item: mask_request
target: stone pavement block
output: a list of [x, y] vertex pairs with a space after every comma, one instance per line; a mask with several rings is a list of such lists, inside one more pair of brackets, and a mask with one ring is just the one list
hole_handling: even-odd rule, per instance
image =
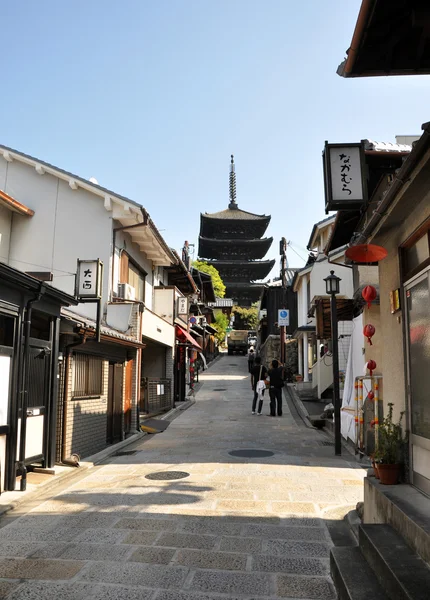
[[65, 579], [69, 579], [75, 576], [83, 567], [84, 563], [79, 561], [47, 560], [40, 559], [0, 558], [0, 577], [12, 579], [41, 579], [46, 580]]
[[128, 544], [148, 546], [154, 543], [160, 534], [157, 532], [151, 532], [139, 530], [137, 531], [121, 530], [117, 530], [119, 531], [126, 532], [126, 535], [122, 541], [123, 544]]
[[47, 501], [34, 508], [31, 512], [32, 515], [41, 513], [44, 514], [54, 513], [59, 515], [79, 513], [83, 511], [88, 509], [91, 505], [84, 503], [69, 502], [61, 501], [58, 496], [57, 499], [53, 500]]
[[250, 524], [243, 527], [243, 534], [246, 536], [260, 537], [270, 539], [284, 539], [302, 541], [315, 541], [328, 542], [324, 529], [319, 527], [288, 527], [265, 525], [254, 525]]
[[50, 531], [42, 533], [36, 529], [15, 528], [7, 527], [0, 530], [0, 546], [5, 540], [14, 541], [41, 542], [41, 540], [46, 541], [69, 541], [78, 535], [80, 529], [64, 527], [59, 527]]
[[77, 543], [98, 543], [113, 544], [121, 542], [128, 534], [130, 532], [128, 530], [92, 528], [82, 530], [79, 534], [73, 541]]
[[[271, 503], [272, 507], [272, 511], [277, 514], [282, 513], [287, 513], [292, 514], [296, 513], [309, 514], [315, 513], [316, 509], [314, 504], [309, 502], [299, 502], [279, 501], [275, 501]], [[309, 494], [308, 497], [309, 500]]]
[[320, 528], [324, 526], [323, 520], [321, 518], [306, 516], [307, 515], [299, 516], [296, 514], [292, 515], [288, 515], [284, 514], [280, 520], [280, 524], [285, 527], [318, 527]]
[[136, 518], [123, 518], [115, 524], [115, 528], [150, 531], [174, 531], [177, 529], [178, 525], [177, 521], [168, 519]]
[[305, 542], [301, 542], [281, 540], [269, 540], [267, 543], [267, 554], [286, 556], [318, 557], [325, 558], [329, 558], [329, 548], [328, 544]]
[[2, 539], [0, 542], [0, 556], [19, 557], [26, 557], [28, 556], [41, 547], [41, 544], [37, 542], [13, 541], [6, 541]]
[[176, 562], [182, 565], [196, 568], [207, 569], [234, 570], [239, 570], [246, 571], [246, 566], [247, 558], [246, 554], [240, 554], [221, 552], [214, 552], [198, 550], [192, 550], [188, 549], [179, 551], [176, 558]]
[[334, 600], [336, 597], [333, 587], [325, 578], [297, 577], [286, 575], [278, 575], [276, 587], [278, 595], [284, 598], [300, 598], [316, 600]]
[[29, 513], [13, 521], [8, 527], [15, 528], [21, 528], [42, 530], [47, 531], [51, 530], [56, 527], [60, 526], [64, 526], [63, 517], [54, 515], [36, 515]]
[[9, 594], [19, 585], [19, 582], [5, 581], [0, 581], [0, 600], [2, 600], [6, 599]]
[[329, 571], [329, 559], [295, 558], [283, 557], [279, 556], [261, 555], [255, 555], [252, 559], [252, 572], [258, 571], [278, 573], [287, 573], [301, 575], [328, 575]]
[[244, 595], [249, 594], [269, 595], [270, 591], [270, 579], [268, 575], [257, 573], [236, 573], [217, 571], [196, 571], [192, 579], [189, 588], [193, 590], [208, 592], [215, 592], [227, 594], [240, 594]]
[[235, 552], [257, 553], [261, 551], [262, 545], [262, 540], [257, 538], [228, 537], [225, 537], [221, 539], [220, 551]]
[[[84, 600], [88, 598], [93, 599], [92, 593], [96, 588], [90, 584], [67, 583], [35, 582], [26, 581], [9, 597], [9, 600]], [[1, 593], [0, 598], [2, 598]]]
[[142, 546], [134, 551], [128, 560], [132, 562], [137, 562], [157, 564], [169, 564], [176, 552], [175, 549], [156, 547], [146, 546]]
[[213, 534], [231, 536], [240, 536], [242, 527], [241, 524], [225, 522], [222, 518], [221, 523], [219, 518], [215, 517], [211, 520], [205, 519], [185, 522], [180, 526], [180, 532], [208, 534]]
[[163, 533], [156, 542], [157, 546], [164, 546], [180, 548], [186, 548], [205, 549], [209, 550], [214, 548], [217, 540], [216, 536], [201, 535], [181, 533]]
[[81, 529], [94, 528], [111, 528], [118, 520], [118, 516], [115, 514], [108, 514], [98, 511], [96, 512], [87, 512], [74, 516], [66, 516], [63, 518], [62, 525], [67, 526], [76, 527]]
[[60, 558], [63, 559], [89, 560], [98, 561], [103, 561], [107, 560], [114, 561], [123, 561], [127, 559], [131, 550], [129, 546], [116, 544], [90, 544], [82, 543], [80, 544], [68, 544], [67, 548], [61, 553]]
[[136, 586], [160, 588], [180, 588], [185, 580], [189, 570], [183, 567], [177, 566], [153, 565], [138, 563], [127, 563], [100, 562], [93, 564], [89, 564], [79, 576], [79, 580], [104, 583], [122, 584], [132, 586]]
[[267, 512], [267, 502], [260, 502], [249, 500], [223, 500], [217, 502], [216, 508], [219, 510], [229, 510], [252, 511], [256, 511]]
[[227, 597], [224, 595], [212, 594], [208, 595], [204, 593], [192, 592], [180, 592], [168, 590], [160, 590], [156, 596], [154, 600], [244, 600], [243, 596], [239, 597], [230, 595]]
[[[95, 591], [87, 600], [148, 600], [152, 599], [154, 591], [153, 589], [147, 589], [139, 586], [138, 588], [126, 587], [121, 587], [116, 585], [106, 586], [98, 586]], [[58, 598], [58, 600], [62, 600], [62, 598]]]
[[38, 544], [39, 547], [32, 552], [28, 557], [34, 559], [44, 559], [57, 558], [68, 548], [69, 544], [66, 542], [50, 542], [43, 544]]

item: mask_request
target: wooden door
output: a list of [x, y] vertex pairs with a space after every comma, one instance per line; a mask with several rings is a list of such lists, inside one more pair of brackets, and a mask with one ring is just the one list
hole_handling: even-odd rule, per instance
[[125, 433], [130, 433], [131, 429], [132, 403], [132, 399], [133, 367], [135, 361], [131, 360], [127, 362], [125, 373], [125, 382], [124, 405], [124, 429]]
[[122, 409], [123, 387], [123, 364], [109, 363], [108, 399], [107, 430], [107, 439], [108, 443], [115, 443], [120, 441], [122, 437]]

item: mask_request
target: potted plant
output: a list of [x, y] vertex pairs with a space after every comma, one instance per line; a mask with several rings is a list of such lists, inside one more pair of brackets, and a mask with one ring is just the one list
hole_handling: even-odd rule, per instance
[[402, 412], [397, 423], [393, 422], [393, 403], [388, 403], [388, 415], [383, 419], [379, 427], [378, 440], [378, 445], [375, 454], [375, 460], [379, 477], [382, 484], [389, 485], [397, 484], [401, 469], [402, 455], [404, 448], [404, 439], [401, 424], [404, 413]]

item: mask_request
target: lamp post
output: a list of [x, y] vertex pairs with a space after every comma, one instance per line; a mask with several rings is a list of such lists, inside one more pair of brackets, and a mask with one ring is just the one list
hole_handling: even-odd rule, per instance
[[333, 360], [333, 397], [335, 424], [335, 455], [341, 455], [341, 428], [340, 413], [341, 415], [339, 380], [338, 336], [337, 308], [336, 301], [336, 296], [340, 291], [340, 283], [341, 279], [335, 275], [333, 269], [325, 280], [326, 286], [326, 292], [330, 297], [331, 319], [332, 346]]

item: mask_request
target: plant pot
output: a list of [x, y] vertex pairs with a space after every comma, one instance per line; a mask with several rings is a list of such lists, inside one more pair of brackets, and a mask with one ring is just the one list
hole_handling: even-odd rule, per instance
[[379, 479], [380, 478], [379, 476], [378, 467], [378, 463], [376, 463], [372, 458], [372, 467], [374, 471], [375, 477], [375, 478]]
[[303, 378], [303, 376], [301, 375], [295, 375], [296, 382], [302, 382]]
[[401, 469], [401, 465], [397, 464], [383, 464], [379, 463], [377, 467], [379, 476], [380, 482], [385, 485], [394, 485], [398, 483], [400, 473]]

